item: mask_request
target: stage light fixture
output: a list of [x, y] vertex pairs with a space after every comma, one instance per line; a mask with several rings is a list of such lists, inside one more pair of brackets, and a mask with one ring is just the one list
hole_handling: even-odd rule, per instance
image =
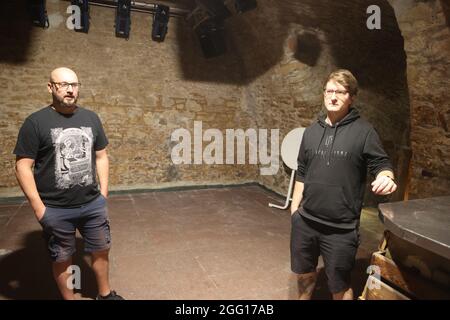
[[75, 31], [78, 32], [88, 33], [89, 27], [90, 26], [89, 19], [89, 1], [87, 0], [71, 0], [71, 4], [74, 5], [79, 6], [81, 15], [80, 20], [80, 25], [79, 27], [75, 26]]
[[131, 21], [131, 0], [118, 0], [117, 8], [116, 12], [115, 29], [115, 33], [116, 37], [119, 37], [128, 39], [129, 37]]
[[28, 3], [31, 17], [33, 25], [44, 28], [49, 28], [49, 22], [46, 9], [46, 0], [28, 0]]
[[205, 10], [212, 19], [219, 20], [217, 21], [223, 20], [231, 16], [232, 14], [230, 10], [226, 7], [223, 0], [196, 0], [197, 6]]
[[152, 40], [160, 42], [164, 41], [166, 35], [168, 30], [168, 25], [169, 19], [170, 9], [168, 6], [160, 5], [155, 5], [155, 10], [153, 15], [152, 34]]
[[235, 6], [236, 10], [238, 13], [242, 13], [247, 11], [255, 9], [257, 6], [257, 1], [255, 0], [235, 0]]
[[211, 19], [205, 21], [198, 25], [195, 31], [198, 37], [204, 57], [208, 59], [216, 57], [225, 54], [227, 50], [226, 45], [224, 34], [224, 26], [223, 21]]

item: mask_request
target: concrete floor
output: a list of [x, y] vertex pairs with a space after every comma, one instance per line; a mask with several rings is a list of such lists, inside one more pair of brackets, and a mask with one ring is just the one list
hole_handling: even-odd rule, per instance
[[[136, 193], [110, 196], [108, 204], [113, 242], [110, 257], [110, 278], [113, 288], [127, 299], [274, 299], [296, 299], [296, 281], [290, 269], [289, 239], [290, 235], [290, 212], [267, 207], [269, 202], [284, 202], [280, 197], [258, 186], [235, 187], [178, 191]], [[54, 283], [39, 226], [27, 202], [18, 204], [0, 203], [0, 299], [58, 299], [59, 295]], [[361, 242], [352, 279], [356, 298], [361, 292], [367, 276], [365, 272], [372, 252], [376, 250], [382, 235], [383, 227], [374, 210], [363, 210], [361, 226]], [[81, 237], [74, 261], [81, 269], [81, 288], [78, 293], [80, 299], [89, 299], [96, 296], [95, 278], [89, 267], [89, 257], [83, 254]], [[323, 269], [320, 269], [319, 278], [313, 299], [330, 299]]]

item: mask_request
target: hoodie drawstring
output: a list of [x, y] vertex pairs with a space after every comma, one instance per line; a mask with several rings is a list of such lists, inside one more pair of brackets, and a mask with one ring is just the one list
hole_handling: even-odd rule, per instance
[[327, 162], [327, 166], [329, 166], [330, 162], [331, 155], [333, 147], [335, 140], [337, 130], [339, 123], [336, 123], [335, 127], [334, 128], [333, 138], [331, 144], [331, 145], [328, 152]]
[[337, 121], [333, 127], [329, 125], [326, 121], [326, 114], [320, 114], [317, 120], [320, 126], [323, 127], [323, 133], [316, 150], [316, 154], [319, 154], [319, 149], [325, 135], [328, 126], [329, 127], [334, 128], [333, 139], [332, 137], [331, 145], [326, 156], [326, 163], [328, 167], [330, 165], [331, 155], [333, 148], [335, 140], [338, 126], [342, 126], [347, 125], [354, 121], [360, 117], [358, 110], [354, 108], [350, 108], [348, 114], [342, 119], [338, 123]]
[[324, 129], [320, 140], [316, 150], [316, 155], [318, 155], [320, 146], [325, 135], [326, 130], [326, 126], [324, 126]]

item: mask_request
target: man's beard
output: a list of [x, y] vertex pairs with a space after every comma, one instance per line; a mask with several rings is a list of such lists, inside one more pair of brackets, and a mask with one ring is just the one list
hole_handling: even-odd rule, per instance
[[[71, 108], [75, 106], [78, 98], [77, 96], [65, 96], [61, 99], [57, 98], [58, 103], [59, 101], [60, 106], [64, 107]], [[69, 102], [65, 102], [68, 101], [69, 99]]]

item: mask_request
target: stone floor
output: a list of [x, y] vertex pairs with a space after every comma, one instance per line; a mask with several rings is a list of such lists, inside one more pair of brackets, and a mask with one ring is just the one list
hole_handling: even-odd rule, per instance
[[[110, 256], [110, 277], [113, 288], [127, 299], [263, 299], [296, 299], [296, 281], [290, 269], [289, 242], [290, 232], [290, 215], [288, 211], [268, 207], [269, 202], [284, 202], [280, 197], [258, 186], [122, 194], [110, 196], [108, 203], [113, 243]], [[51, 275], [50, 266], [41, 236], [40, 228], [27, 202], [17, 203], [2, 202], [0, 206], [0, 299], [58, 299], [59, 295]], [[361, 226], [361, 242], [353, 275], [353, 286], [356, 298], [361, 292], [366, 278], [366, 271], [371, 253], [375, 251], [381, 238], [383, 226], [379, 221], [375, 210], [363, 210]], [[78, 293], [80, 299], [89, 299], [96, 296], [95, 278], [89, 267], [89, 257], [83, 254], [81, 237], [73, 263], [81, 268], [81, 288]], [[323, 269], [321, 267], [313, 299], [330, 299]]]

